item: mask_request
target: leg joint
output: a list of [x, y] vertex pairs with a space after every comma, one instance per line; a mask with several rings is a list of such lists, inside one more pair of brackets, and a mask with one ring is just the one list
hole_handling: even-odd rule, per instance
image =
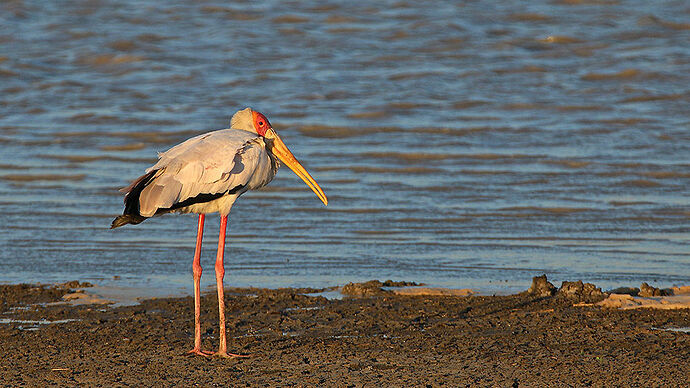
[[202, 274], [202, 269], [201, 265], [197, 263], [193, 263], [193, 276], [196, 278], [200, 278]]

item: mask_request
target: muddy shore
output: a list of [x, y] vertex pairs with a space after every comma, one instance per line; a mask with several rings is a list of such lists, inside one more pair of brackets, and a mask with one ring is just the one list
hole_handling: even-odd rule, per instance
[[[690, 372], [690, 334], [682, 330], [690, 325], [690, 309], [612, 309], [590, 304], [604, 299], [607, 295], [574, 283], [558, 292], [543, 281], [530, 291], [508, 296], [398, 295], [379, 287], [380, 283], [350, 286], [350, 295], [340, 299], [327, 299], [310, 289], [226, 289], [227, 323], [230, 352], [246, 354], [248, 358], [220, 359], [186, 355], [193, 342], [193, 298], [149, 299], [136, 306], [77, 305], [60, 303], [79, 283], [58, 286], [0, 285], [0, 351], [3, 361], [0, 370], [1, 386], [190, 386], [414, 386], [686, 386]], [[217, 301], [214, 293], [202, 296], [202, 320], [203, 348], [213, 351], [217, 346]]]

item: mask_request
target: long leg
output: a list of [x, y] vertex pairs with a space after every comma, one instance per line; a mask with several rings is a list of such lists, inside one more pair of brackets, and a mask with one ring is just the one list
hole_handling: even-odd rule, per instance
[[227, 222], [227, 215], [222, 215], [220, 221], [220, 229], [218, 243], [217, 255], [215, 265], [219, 311], [219, 336], [220, 340], [219, 349], [216, 355], [223, 357], [227, 356], [225, 317], [224, 290], [223, 282], [225, 270], [224, 269], [224, 253]]
[[199, 214], [197, 236], [195, 254], [193, 262], [194, 296], [195, 318], [195, 331], [194, 348], [188, 352], [190, 353], [205, 356], [211, 355], [212, 353], [201, 350], [201, 340], [200, 317], [200, 280], [202, 272], [202, 268], [200, 264], [200, 258], [203, 235], [205, 216], [204, 214]]
[[219, 350], [215, 354], [215, 356], [224, 357], [247, 357], [237, 354], [227, 353], [226, 331], [225, 322], [225, 310], [224, 295], [223, 280], [225, 272], [224, 267], [224, 256], [225, 240], [227, 224], [227, 215], [222, 215], [220, 221], [220, 229], [217, 254], [215, 266], [216, 275], [219, 310], [219, 337], [220, 341], [219, 346]]

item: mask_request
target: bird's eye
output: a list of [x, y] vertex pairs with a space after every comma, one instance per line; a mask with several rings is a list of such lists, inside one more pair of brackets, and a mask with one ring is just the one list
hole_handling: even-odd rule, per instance
[[263, 121], [259, 121], [258, 124], [261, 128], [264, 124], [264, 122]]

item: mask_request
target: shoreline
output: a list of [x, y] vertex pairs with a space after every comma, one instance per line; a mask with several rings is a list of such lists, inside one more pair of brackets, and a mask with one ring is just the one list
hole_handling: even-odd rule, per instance
[[[163, 285], [128, 281], [120, 279], [90, 279], [83, 281], [74, 280], [68, 281], [42, 281], [20, 282], [6, 281], [0, 282], [0, 287], [27, 284], [43, 287], [65, 286], [70, 287], [75, 291], [89, 295], [83, 300], [75, 300], [74, 304], [81, 303], [109, 304], [116, 306], [136, 305], [145, 300], [167, 298], [185, 298], [193, 295], [191, 276], [184, 281], [184, 286], [178, 285], [179, 281], [168, 288]], [[477, 296], [505, 296], [517, 294], [526, 290], [531, 284], [526, 281], [516, 282], [525, 286], [513, 285], [509, 287], [490, 287], [445, 286], [441, 284], [418, 282], [385, 280], [383, 287], [392, 291], [412, 295], [417, 294], [466, 296], [470, 294]], [[249, 282], [241, 282], [225, 281], [225, 289], [265, 289], [269, 290], [288, 289], [309, 289], [316, 293], [327, 293], [326, 298], [336, 298], [343, 297], [341, 290], [349, 284], [367, 284], [367, 281], [355, 282], [346, 281], [330, 283], [321, 282], [317, 285], [253, 285]], [[629, 294], [635, 296], [640, 292], [640, 284], [617, 283], [616, 287], [601, 288], [602, 292], [607, 294], [616, 293]], [[668, 291], [683, 289], [681, 293], [688, 293], [688, 286], [677, 286], [685, 283], [661, 283], [653, 282], [651, 287], [643, 281], [643, 287], [650, 287]], [[208, 280], [201, 284], [201, 293], [216, 293], [215, 279]], [[554, 281], [553, 284], [559, 288], [570, 281]], [[397, 288], [390, 285], [398, 284]]]
[[[631, 384], [681, 386], [686, 382], [687, 361], [690, 357], [690, 308], [667, 310], [640, 308], [628, 310], [597, 305], [609, 297], [588, 283], [568, 282], [558, 289], [538, 276], [529, 291], [511, 295], [400, 295], [393, 290], [415, 288], [409, 285], [391, 289], [380, 282], [352, 283], [346, 296], [331, 299], [317, 293], [324, 289], [226, 288], [226, 308], [229, 351], [251, 356], [238, 359], [209, 359], [187, 355], [193, 339], [193, 305], [191, 297], [150, 299], [134, 305], [116, 307], [100, 304], [67, 304], [62, 297], [73, 293], [79, 282], [60, 286], [0, 285], [0, 339], [6, 366], [0, 369], [0, 379], [8, 384], [109, 385], [250, 385], [343, 386], [404, 385], [541, 386], [558, 384], [610, 386]], [[212, 351], [217, 345], [217, 302], [213, 292], [202, 295], [202, 347]], [[664, 296], [653, 296], [645, 299], [661, 300]]]
[[[690, 286], [677, 286], [666, 288], [657, 288], [643, 282], [640, 287], [619, 287], [614, 289], [603, 291], [591, 283], [564, 281], [558, 288], [547, 280], [546, 275], [534, 277], [528, 292], [535, 292], [550, 296], [561, 293], [574, 297], [583, 292], [593, 294], [591, 299], [600, 299], [599, 304], [604, 307], [633, 308], [641, 307], [658, 308], [690, 308]], [[350, 282], [342, 286], [318, 287], [279, 287], [275, 288], [263, 287], [226, 287], [226, 289], [249, 290], [279, 290], [288, 289], [298, 291], [307, 296], [320, 296], [330, 299], [341, 299], [345, 297], [358, 297], [391, 294], [410, 296], [453, 296], [457, 297], [476, 296], [508, 296], [521, 293], [484, 293], [468, 288], [431, 287], [423, 283], [387, 280], [383, 282], [376, 280], [360, 283]], [[150, 299], [177, 299], [192, 296], [187, 294], [178, 294], [172, 295], [160, 292], [155, 296], [140, 296], [141, 288], [129, 287], [102, 286], [88, 282], [71, 281], [71, 282], [51, 284], [35, 284], [42, 287], [68, 287], [74, 292], [63, 295], [62, 300], [72, 305], [102, 304], [114, 307], [133, 306]], [[216, 293], [214, 284], [202, 290], [202, 294]]]

